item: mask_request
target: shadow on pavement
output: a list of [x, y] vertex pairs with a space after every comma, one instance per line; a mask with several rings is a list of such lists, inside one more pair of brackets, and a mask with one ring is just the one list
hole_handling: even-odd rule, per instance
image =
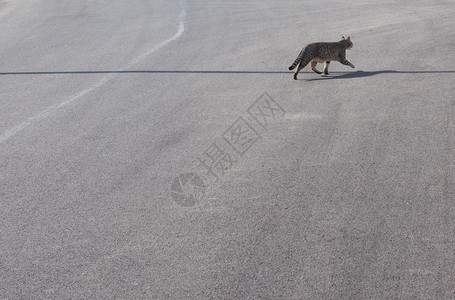
[[328, 75], [322, 75], [322, 77], [315, 78], [311, 79], [306, 79], [306, 81], [326, 80], [333, 79], [340, 79], [359, 78], [372, 76], [382, 74], [455, 74], [455, 71], [402, 71], [390, 70], [368, 71], [364, 71], [360, 70], [353, 72], [344, 72], [342, 75], [332, 76], [333, 73], [342, 73], [340, 72], [332, 72]]

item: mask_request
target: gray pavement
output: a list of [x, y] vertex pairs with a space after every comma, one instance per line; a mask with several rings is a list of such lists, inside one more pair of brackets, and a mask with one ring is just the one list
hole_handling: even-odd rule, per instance
[[[451, 1], [348, 1], [183, 1], [98, 1], [14, 0], [0, 3], [0, 299], [455, 299], [455, 283], [455, 3]], [[332, 62], [330, 76], [322, 77], [305, 68], [296, 82], [287, 69], [307, 42], [338, 40], [343, 35], [350, 35], [355, 47], [346, 54], [356, 69]], [[209, 174], [201, 162], [218, 166]]]

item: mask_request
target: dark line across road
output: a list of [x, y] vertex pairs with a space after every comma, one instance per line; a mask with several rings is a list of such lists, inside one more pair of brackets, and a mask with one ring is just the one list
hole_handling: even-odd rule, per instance
[[[228, 70], [103, 70], [97, 70], [93, 71], [34, 71], [12, 72], [0, 72], [0, 76], [36, 75], [68, 75], [75, 74], [73, 75], [82, 74], [291, 74], [294, 72], [284, 71], [267, 71], [243, 70], [245, 71], [235, 70], [230, 71]], [[454, 74], [455, 71], [423, 71], [418, 70], [410, 71], [382, 70], [376, 71], [365, 71], [343, 72], [331, 72], [331, 74], [344, 74], [341, 76], [350, 77], [362, 77], [383, 74]], [[311, 72], [303, 72], [306, 73], [313, 73]]]

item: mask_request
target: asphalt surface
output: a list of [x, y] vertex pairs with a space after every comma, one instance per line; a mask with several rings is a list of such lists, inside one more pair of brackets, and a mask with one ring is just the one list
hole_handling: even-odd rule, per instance
[[[92, 1], [20, 0], [0, 2], [0, 299], [455, 299], [455, 3], [451, 1], [334, 1], [199, 1]], [[295, 82], [287, 69], [307, 42], [340, 40], [341, 35], [350, 35], [355, 47], [346, 54], [356, 69], [332, 62], [330, 76], [322, 77], [305, 68]], [[219, 166], [209, 173], [202, 162]]]

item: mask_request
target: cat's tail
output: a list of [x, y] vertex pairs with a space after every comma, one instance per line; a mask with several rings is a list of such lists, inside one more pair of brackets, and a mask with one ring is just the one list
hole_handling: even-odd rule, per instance
[[305, 49], [303, 48], [300, 52], [298, 56], [294, 62], [289, 68], [289, 70], [293, 70], [300, 62], [303, 56]]

